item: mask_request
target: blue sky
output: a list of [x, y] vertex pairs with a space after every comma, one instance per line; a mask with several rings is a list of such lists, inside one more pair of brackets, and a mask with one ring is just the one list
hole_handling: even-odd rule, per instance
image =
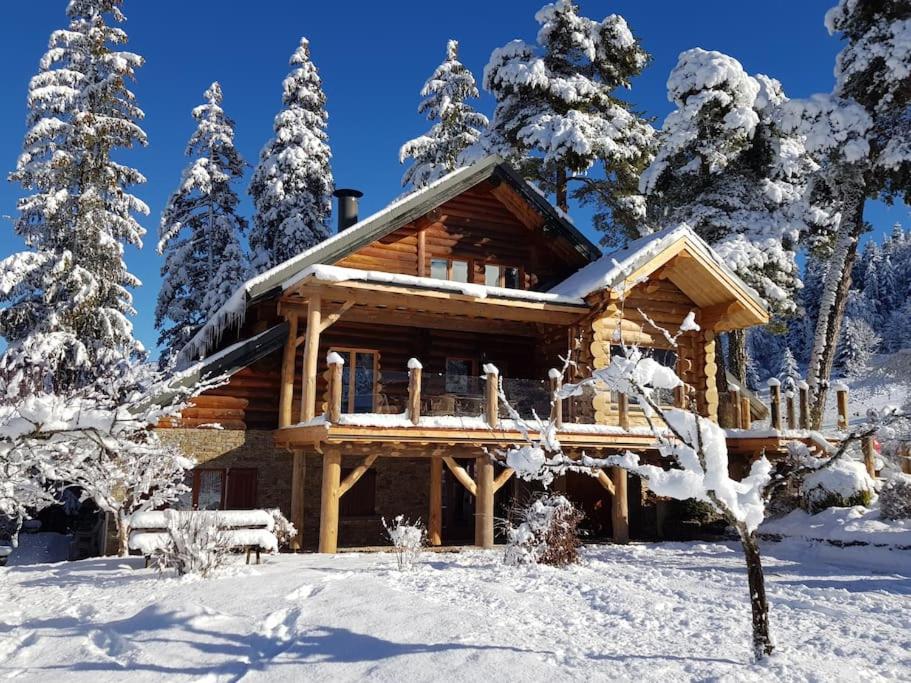
[[[443, 57], [446, 39], [460, 39], [462, 60], [479, 78], [492, 49], [516, 37], [533, 39], [537, 29], [533, 16], [543, 1], [463, 0], [459, 3], [397, 2], [301, 2], [297, 0], [258, 0], [254, 3], [219, 0], [125, 0], [130, 49], [147, 58], [133, 89], [144, 112], [150, 147], [125, 156], [149, 178], [137, 192], [151, 207], [151, 215], [141, 220], [149, 232], [144, 250], [128, 252], [128, 266], [145, 284], [136, 293], [136, 335], [150, 348], [154, 348], [153, 312], [158, 288], [160, 259], [154, 251], [159, 213], [186, 163], [183, 151], [194, 124], [189, 114], [213, 79], [223, 84], [226, 111], [237, 121], [237, 147], [251, 164], [269, 136], [289, 58], [301, 35], [307, 35], [327, 93], [336, 184], [363, 189], [362, 215], [377, 210], [400, 192], [399, 145], [427, 128], [416, 112], [421, 84]], [[832, 70], [839, 43], [823, 27], [823, 14], [835, 0], [792, 0], [671, 2], [667, 0], [580, 0], [586, 16], [623, 15], [654, 59], [643, 75], [634, 82], [629, 98], [641, 111], [660, 120], [670, 111], [664, 83], [680, 52], [695, 46], [722, 51], [739, 59], [750, 73], [765, 73], [780, 79], [791, 98], [832, 90]], [[24, 131], [26, 88], [53, 30], [65, 26], [65, 0], [6, 3], [0, 34], [0, 80], [0, 173], [13, 169]], [[871, 205], [866, 216], [882, 233], [896, 221], [909, 225], [907, 208]], [[0, 181], [0, 216], [14, 216], [19, 187]], [[7, 218], [0, 222], [0, 257], [21, 248]], [[586, 230], [587, 214], [573, 210], [576, 223]], [[486, 93], [478, 106], [489, 115], [493, 105]], [[243, 212], [251, 214], [244, 188]]]

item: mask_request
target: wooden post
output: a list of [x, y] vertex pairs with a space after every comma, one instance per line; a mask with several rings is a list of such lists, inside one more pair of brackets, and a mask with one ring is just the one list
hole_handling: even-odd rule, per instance
[[704, 330], [703, 334], [704, 344], [704, 376], [705, 386], [704, 395], [706, 415], [712, 422], [718, 423], [718, 412], [719, 398], [716, 377], [718, 370], [716, 359], [716, 342], [714, 330]]
[[795, 400], [794, 391], [788, 390], [785, 394], [786, 411], [788, 428], [792, 430], [798, 429], [798, 425], [795, 407]]
[[808, 429], [809, 421], [809, 384], [805, 381], [801, 380], [798, 384], [799, 404], [799, 428], [804, 430]]
[[303, 548], [304, 518], [304, 491], [306, 476], [306, 456], [301, 450], [294, 450], [292, 464], [291, 521], [297, 530], [297, 534], [291, 544], [291, 550], [299, 551]]
[[499, 423], [499, 371], [493, 364], [487, 363], [483, 368], [486, 377], [485, 398], [485, 412], [487, 424], [492, 428], [496, 428]]
[[476, 458], [475, 468], [476, 474], [475, 521], [475, 545], [484, 548], [492, 548], [494, 543], [494, 466], [489, 456], [485, 454]]
[[744, 396], [740, 398], [741, 404], [740, 418], [741, 420], [741, 428], [745, 430], [750, 430], [752, 425], [751, 406], [749, 397]]
[[686, 384], [682, 384], [674, 388], [674, 408], [685, 409], [686, 405], [687, 388]]
[[417, 426], [420, 420], [422, 365], [416, 358], [411, 358], [408, 362], [409, 379], [408, 394], [408, 412], [410, 421]]
[[742, 428], [742, 414], [740, 395], [740, 389], [733, 387], [728, 390], [729, 397], [729, 401], [731, 405], [731, 421], [733, 428]]
[[771, 424], [771, 428], [779, 431], [782, 429], [781, 400], [781, 394], [780, 381], [773, 377], [768, 380], [768, 384], [770, 392], [770, 402]]
[[627, 543], [629, 539], [629, 519], [627, 490], [628, 474], [626, 470], [618, 467], [611, 467], [611, 477], [614, 489], [612, 499], [612, 520], [613, 542], [618, 543]]
[[911, 475], [911, 444], [905, 443], [899, 448], [900, 462], [900, 468], [903, 473]]
[[344, 361], [339, 354], [332, 352], [327, 355], [327, 363], [329, 368], [328, 391], [329, 397], [327, 415], [328, 422], [332, 424], [336, 424], [340, 423], [343, 379]]
[[316, 379], [321, 321], [321, 309], [322, 303], [320, 294], [314, 294], [309, 299], [308, 306], [307, 325], [305, 333], [304, 360], [302, 386], [302, 397], [300, 411], [300, 419], [301, 423], [315, 418]]
[[298, 316], [293, 313], [287, 316], [288, 328], [288, 334], [284, 345], [281, 372], [281, 386], [279, 416], [279, 428], [285, 428], [291, 425], [296, 352], [297, 346], [296, 342], [297, 338]]
[[339, 512], [339, 492], [341, 468], [341, 456], [339, 450], [326, 451], [323, 457], [323, 466], [322, 479], [319, 548], [319, 553], [333, 553], [337, 552]]
[[871, 435], [863, 438], [861, 445], [864, 462], [868, 474], [871, 478], [875, 478], [875, 458], [874, 437]]
[[430, 545], [435, 546], [440, 546], [442, 542], [442, 469], [443, 465], [442, 458], [438, 456], [431, 457], [428, 526], [428, 540]]
[[618, 424], [623, 430], [628, 431], [630, 427], [629, 414], [629, 396], [622, 392], [618, 393]]
[[548, 373], [552, 403], [552, 408], [551, 417], [554, 423], [557, 428], [562, 428], [563, 424], [563, 401], [556, 396], [561, 384], [562, 374], [558, 369], [551, 368]]
[[845, 432], [848, 428], [848, 388], [844, 383], [838, 382], [833, 386], [836, 392], [837, 408], [837, 428]]

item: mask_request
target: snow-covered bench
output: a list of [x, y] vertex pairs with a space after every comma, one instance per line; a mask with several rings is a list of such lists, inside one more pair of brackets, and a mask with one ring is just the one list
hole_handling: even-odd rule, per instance
[[[257, 564], [260, 564], [260, 552], [278, 552], [278, 542], [274, 532], [274, 515], [266, 510], [223, 510], [215, 511], [203, 510], [201, 511], [178, 511], [178, 515], [201, 515], [213, 518], [228, 545], [233, 549], [244, 551], [246, 555], [246, 564], [250, 563], [251, 554], [255, 552]], [[129, 549], [137, 551], [146, 557], [147, 567], [150, 558], [157, 550], [164, 549], [169, 542], [168, 521], [169, 511], [147, 511], [133, 514], [130, 519]]]

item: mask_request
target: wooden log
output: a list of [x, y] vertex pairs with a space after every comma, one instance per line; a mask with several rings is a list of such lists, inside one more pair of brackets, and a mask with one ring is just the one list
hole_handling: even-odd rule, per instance
[[477, 491], [475, 481], [469, 475], [465, 469], [461, 466], [450, 456], [443, 456], [442, 460], [458, 482], [462, 484], [471, 495], [476, 496]]
[[911, 444], [905, 442], [899, 450], [900, 458], [900, 468], [903, 473], [911, 475]]
[[682, 384], [674, 388], [674, 408], [685, 409], [686, 407], [686, 403], [687, 389], [685, 384]]
[[557, 428], [562, 428], [563, 424], [563, 401], [557, 397], [557, 393], [561, 385], [562, 373], [558, 370], [553, 368], [548, 371], [552, 404], [551, 418]]
[[430, 477], [429, 506], [428, 523], [428, 540], [430, 545], [439, 547], [442, 543], [442, 472], [443, 462], [439, 456], [431, 458]]
[[602, 470], [598, 470], [597, 476], [596, 477], [600, 484], [613, 496], [615, 495], [615, 489], [614, 484], [610, 476]]
[[630, 429], [629, 398], [625, 393], [620, 392], [618, 396], [618, 424], [624, 431], [628, 431]]
[[705, 386], [703, 399], [705, 403], [705, 416], [714, 422], [718, 423], [718, 390], [716, 382], [717, 365], [715, 356], [716, 348], [715, 333], [711, 330], [703, 330], [703, 371]]
[[416, 425], [420, 422], [420, 418], [422, 367], [421, 363], [415, 358], [411, 358], [408, 362], [409, 381], [408, 390], [408, 412], [410, 421]]
[[628, 484], [628, 473], [624, 468], [612, 467], [611, 476], [614, 488], [612, 499], [612, 514], [613, 542], [618, 543], [627, 543], [629, 539], [629, 518], [627, 488]]
[[511, 468], [505, 468], [497, 475], [493, 483], [494, 492], [496, 493], [501, 488], [508, 482], [514, 473], [514, 470]]
[[872, 478], [876, 478], [875, 465], [875, 458], [874, 437], [871, 435], [863, 438], [861, 445], [864, 462], [868, 475]]
[[292, 474], [291, 521], [297, 530], [297, 534], [291, 543], [291, 550], [300, 551], [303, 547], [304, 515], [304, 497], [306, 474], [306, 458], [304, 452], [295, 449], [292, 458]]
[[488, 363], [484, 365], [484, 372], [486, 377], [485, 398], [485, 414], [487, 424], [492, 428], [496, 428], [499, 423], [499, 373], [497, 369], [494, 365]]
[[298, 317], [294, 312], [287, 316], [288, 332], [284, 346], [282, 360], [279, 417], [279, 428], [287, 428], [292, 422], [292, 409], [294, 382]]
[[772, 429], [780, 431], [782, 427], [781, 402], [781, 394], [780, 381], [775, 378], [769, 378], [768, 383], [770, 391], [770, 405], [771, 425]]
[[798, 384], [799, 400], [799, 429], [808, 429], [809, 423], [809, 387], [808, 383], [804, 381], [800, 381]]
[[750, 430], [752, 426], [751, 406], [749, 397], [741, 397], [741, 413], [740, 411], [741, 429]]
[[380, 455], [377, 453], [369, 455], [356, 467], [348, 474], [344, 480], [339, 483], [338, 496], [341, 497], [351, 489], [357, 482], [369, 469]]
[[317, 294], [312, 294], [309, 299], [307, 311], [307, 327], [305, 332], [302, 392], [300, 411], [300, 422], [309, 421], [315, 417], [315, 411], [317, 372], [322, 306], [321, 296]]
[[796, 413], [795, 399], [794, 392], [789, 390], [785, 394], [785, 400], [787, 420], [788, 428], [792, 430], [798, 429], [798, 425]]
[[336, 424], [340, 423], [343, 380], [344, 362], [338, 354], [330, 354], [327, 360], [329, 366], [328, 381], [328, 391], [329, 397], [327, 415], [328, 422], [332, 424]]
[[844, 384], [840, 382], [835, 384], [837, 408], [837, 428], [845, 432], [848, 428], [848, 387]]
[[494, 466], [489, 456], [485, 454], [476, 458], [475, 470], [476, 474], [475, 519], [475, 545], [484, 548], [492, 548], [494, 543]]
[[337, 551], [339, 511], [339, 494], [341, 467], [341, 456], [338, 450], [330, 450], [323, 455], [323, 467], [322, 476], [320, 518], [319, 552], [332, 554]]
[[729, 399], [731, 406], [731, 423], [734, 428], [743, 428], [742, 413], [740, 391], [737, 387], [733, 387], [728, 390]]

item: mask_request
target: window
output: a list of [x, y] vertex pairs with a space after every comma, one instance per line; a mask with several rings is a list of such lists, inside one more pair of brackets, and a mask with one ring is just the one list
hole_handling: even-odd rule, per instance
[[466, 358], [457, 358], [451, 357], [446, 359], [446, 371], [445, 384], [446, 392], [464, 395], [470, 393], [470, 388], [473, 384], [473, 380], [477, 375], [477, 364], [474, 359]]
[[518, 267], [493, 264], [485, 264], [484, 271], [485, 285], [499, 287], [519, 289], [523, 288], [521, 273]]
[[[343, 518], [348, 517], [358, 517], [375, 515], [376, 493], [376, 471], [372, 469], [364, 473], [361, 477], [345, 495], [339, 499], [339, 516]], [[352, 470], [343, 468], [340, 479], [344, 480]]]
[[201, 510], [234, 509], [251, 509], [256, 507], [257, 473], [256, 468], [204, 468], [193, 470], [192, 503], [193, 508]]
[[376, 389], [378, 353], [371, 350], [345, 349], [332, 349], [337, 353], [342, 356], [345, 361], [342, 386], [342, 411], [349, 413], [369, 413], [374, 411]]
[[442, 259], [436, 258], [431, 260], [431, 277], [437, 279], [448, 280], [466, 283], [470, 281], [470, 266], [469, 261], [457, 259]]

